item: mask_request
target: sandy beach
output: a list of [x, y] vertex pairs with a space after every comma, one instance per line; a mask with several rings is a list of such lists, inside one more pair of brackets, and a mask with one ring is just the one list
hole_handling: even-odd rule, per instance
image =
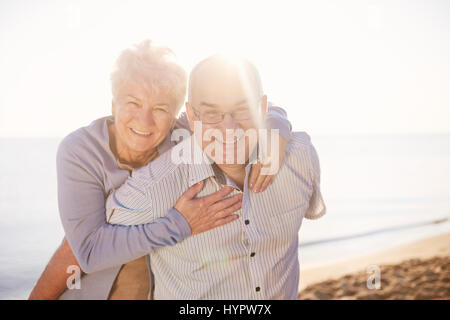
[[[450, 233], [448, 233], [387, 250], [354, 258], [325, 266], [301, 270], [300, 277], [300, 288], [299, 299], [429, 299], [450, 299]], [[381, 279], [379, 289], [368, 289], [367, 282], [370, 276], [374, 274], [374, 268], [379, 268]]]

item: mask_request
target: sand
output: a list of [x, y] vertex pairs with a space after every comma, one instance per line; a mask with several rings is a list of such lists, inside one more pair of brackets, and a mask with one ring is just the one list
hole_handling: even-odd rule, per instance
[[[330, 265], [321, 267], [301, 270], [299, 299], [450, 299], [450, 233], [422, 240], [408, 245], [398, 247], [377, 253], [358, 257]], [[368, 289], [367, 282], [370, 276], [374, 276], [377, 267], [380, 272], [380, 289]], [[372, 278], [369, 284], [377, 285], [377, 281]]]

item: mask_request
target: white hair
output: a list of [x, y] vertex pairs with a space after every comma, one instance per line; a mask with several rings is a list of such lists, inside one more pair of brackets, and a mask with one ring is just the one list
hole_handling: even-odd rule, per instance
[[[184, 102], [186, 93], [187, 77], [186, 71], [181, 66], [175, 59], [175, 55], [173, 51], [167, 47], [153, 44], [151, 39], [147, 39], [128, 48], [121, 52], [115, 63], [113, 70], [110, 76], [112, 93], [114, 99], [115, 98], [121, 85], [125, 82], [130, 81], [137, 75], [143, 77], [144, 81], [142, 85], [156, 94], [162, 91], [170, 96], [178, 113]], [[139, 81], [143, 79], [135, 79]]]

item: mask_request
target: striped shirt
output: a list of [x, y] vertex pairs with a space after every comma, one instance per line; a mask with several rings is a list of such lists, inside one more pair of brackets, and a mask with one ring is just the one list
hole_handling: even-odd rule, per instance
[[[263, 193], [253, 193], [247, 188], [250, 165], [246, 167], [244, 190], [240, 190], [236, 185], [225, 176], [217, 166], [205, 163], [197, 164], [176, 164], [171, 161], [171, 151], [165, 153], [145, 167], [133, 172], [131, 177], [108, 197], [106, 204], [107, 221], [112, 224], [137, 225], [151, 222], [165, 215], [187, 189], [196, 183], [204, 180], [204, 186], [198, 197], [204, 196], [219, 190], [224, 185], [233, 185], [235, 188], [231, 195], [243, 192], [242, 208], [236, 212], [240, 218], [228, 224], [186, 238], [175, 245], [160, 248], [150, 253], [151, 268], [154, 275], [154, 299], [296, 299], [298, 294], [299, 271], [298, 250], [298, 234], [303, 218], [316, 219], [325, 214], [325, 207], [320, 191], [320, 170], [318, 156], [306, 133], [297, 132], [292, 134], [288, 144], [286, 156], [272, 184]], [[192, 145], [196, 152], [202, 152], [192, 136], [180, 144], [188, 143]]]

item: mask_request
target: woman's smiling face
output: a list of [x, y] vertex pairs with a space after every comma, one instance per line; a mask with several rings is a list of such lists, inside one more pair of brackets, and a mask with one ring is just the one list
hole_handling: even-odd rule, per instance
[[145, 80], [138, 77], [132, 81], [122, 84], [113, 100], [112, 111], [114, 118], [116, 145], [119, 153], [143, 154], [151, 152], [162, 142], [173, 126], [175, 119], [175, 109], [174, 104], [170, 96], [163, 89], [156, 92], [145, 86]]

